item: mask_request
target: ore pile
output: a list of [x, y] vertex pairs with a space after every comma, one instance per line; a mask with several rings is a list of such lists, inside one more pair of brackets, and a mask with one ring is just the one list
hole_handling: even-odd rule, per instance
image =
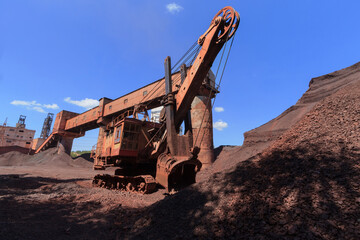
[[309, 88], [298, 101], [297, 103], [289, 108], [280, 115], [267, 123], [264, 124], [259, 127], [245, 133], [244, 136], [245, 137], [243, 146], [239, 147], [236, 147], [231, 151], [222, 152], [218, 158], [212, 166], [204, 171], [199, 173], [197, 177], [198, 181], [202, 181], [206, 180], [208, 176], [214, 173], [229, 169], [242, 161], [244, 161], [262, 152], [273, 143], [283, 134], [306, 115], [314, 106], [325, 98], [333, 94], [339, 90], [360, 80], [360, 62], [351, 66], [335, 72], [311, 79], [309, 84]]
[[[229, 170], [216, 173], [208, 179], [167, 198], [150, 207], [136, 217], [129, 218], [126, 224], [119, 224], [119, 229], [127, 229], [119, 232], [120, 236], [138, 239], [146, 238], [151, 239], [186, 239], [190, 238], [213, 239], [359, 239], [360, 233], [360, 76], [318, 99], [311, 109], [261, 153], [239, 163]], [[354, 75], [349, 74], [339, 78], [341, 82]], [[320, 83], [333, 78], [328, 76], [319, 79]], [[225, 161], [237, 161], [236, 156], [227, 154], [233, 158]], [[334, 85], [338, 82], [330, 82]]]
[[84, 158], [80, 157], [74, 159], [70, 156], [63, 152], [58, 154], [56, 148], [52, 148], [34, 155], [29, 155], [14, 151], [10, 152], [0, 155], [0, 166], [33, 166], [54, 167], [54, 168], [58, 167], [62, 168], [83, 167], [92, 168], [92, 163]]

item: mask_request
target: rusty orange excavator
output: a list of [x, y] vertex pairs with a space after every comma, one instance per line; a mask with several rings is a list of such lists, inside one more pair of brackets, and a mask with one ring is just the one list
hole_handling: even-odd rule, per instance
[[[70, 153], [73, 139], [82, 136], [89, 130], [99, 128], [99, 136], [96, 146], [91, 153], [94, 160], [94, 169], [100, 170], [110, 166], [116, 166], [115, 175], [101, 174], [96, 175], [93, 180], [93, 185], [107, 188], [146, 193], [152, 193], [158, 184], [164, 187], [168, 190], [181, 188], [195, 182], [195, 177], [200, 168], [208, 166], [213, 160], [211, 100], [219, 90], [215, 85], [214, 75], [210, 69], [221, 49], [225, 50], [227, 41], [234, 36], [240, 21], [239, 14], [231, 7], [225, 7], [216, 14], [207, 30], [178, 62], [171, 68], [170, 56], [165, 59], [165, 77], [157, 81], [114, 100], [106, 98], [100, 99], [99, 106], [80, 114], [67, 111], [62, 111], [57, 114], [52, 133], [39, 148], [36, 152], [42, 151], [50, 147], [58, 147], [59, 151]], [[157, 121], [150, 120], [147, 110], [163, 107]]]

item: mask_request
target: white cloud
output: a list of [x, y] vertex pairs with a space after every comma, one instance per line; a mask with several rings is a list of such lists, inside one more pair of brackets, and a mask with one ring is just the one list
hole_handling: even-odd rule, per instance
[[17, 100], [13, 100], [10, 104], [17, 106], [25, 106], [26, 108], [30, 110], [34, 110], [43, 113], [47, 112], [43, 109], [45, 108], [50, 109], [57, 109], [60, 107], [56, 104], [42, 104], [38, 103], [35, 101], [27, 101]]
[[167, 4], [166, 7], [169, 12], [173, 14], [174, 14], [183, 10], [183, 7], [175, 3], [169, 3], [171, 4]]
[[11, 104], [16, 105], [29, 106], [34, 105], [32, 106], [37, 105], [39, 105], [35, 102], [37, 101], [27, 101], [17, 100], [13, 100], [11, 103]]
[[224, 112], [224, 108], [222, 107], [216, 107], [214, 108], [215, 112]]
[[43, 113], [45, 113], [45, 111], [42, 107], [36, 106], [35, 106], [30, 109]]
[[82, 100], [72, 100], [70, 99], [72, 98], [68, 97], [64, 99], [64, 101], [70, 103], [84, 108], [88, 110], [99, 105], [99, 101], [98, 100], [86, 98]]
[[218, 122], [213, 123], [213, 127], [218, 130], [221, 131], [225, 128], [229, 127], [228, 126], [228, 123], [225, 122], [221, 120], [216, 121]]
[[50, 109], [59, 109], [59, 106], [56, 104], [44, 104], [43, 107]]

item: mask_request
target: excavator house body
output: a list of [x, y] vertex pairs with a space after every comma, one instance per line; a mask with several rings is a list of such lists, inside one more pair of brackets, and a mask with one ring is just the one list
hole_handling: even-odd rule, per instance
[[[201, 166], [201, 162], [197, 159], [197, 151], [195, 155], [191, 153], [191, 146], [192, 136], [187, 134], [181, 136], [177, 136], [174, 142], [179, 150], [176, 156], [168, 153], [164, 153], [164, 148], [166, 148], [166, 143], [162, 143], [161, 138], [155, 134], [160, 132], [162, 124], [154, 122], [141, 120], [134, 118], [126, 117], [117, 123], [112, 127], [107, 127], [104, 134], [102, 147], [92, 153], [95, 161], [94, 169], [100, 170], [110, 166], [119, 167], [115, 172], [115, 177], [111, 180], [110, 175], [98, 175], [94, 178], [105, 179], [108, 183], [100, 181], [95, 181], [95, 184], [103, 187], [116, 188], [121, 188], [121, 184], [115, 183], [121, 180], [133, 178], [137, 178], [138, 183], [132, 183], [129, 188], [140, 192], [144, 192], [139, 185], [144, 182], [145, 177], [148, 182], [146, 186], [148, 188], [145, 193], [155, 189], [154, 187], [148, 187], [149, 183], [153, 184], [157, 183], [169, 190], [183, 187], [191, 184], [195, 182], [196, 172], [200, 170]], [[149, 139], [153, 139], [151, 143], [149, 145]]]
[[145, 121], [139, 120], [135, 118], [125, 118], [120, 121], [112, 128], [105, 130], [105, 134], [103, 137], [103, 146], [100, 150], [99, 154], [97, 158], [97, 164], [99, 167], [107, 165], [120, 165], [122, 164], [131, 165], [151, 162], [152, 159], [144, 159], [145, 156], [138, 153], [143, 153], [148, 142], [147, 136], [142, 133], [146, 132], [150, 135], [147, 135], [152, 137], [151, 133], [158, 131], [161, 126], [161, 124], [155, 122]]

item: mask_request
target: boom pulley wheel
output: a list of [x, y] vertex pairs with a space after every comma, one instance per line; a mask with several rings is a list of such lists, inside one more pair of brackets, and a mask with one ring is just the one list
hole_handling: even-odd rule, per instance
[[220, 16], [224, 22], [224, 27], [219, 31], [218, 38], [217, 42], [226, 41], [230, 39], [233, 36], [237, 29], [240, 21], [240, 17], [238, 13], [232, 7], [228, 6], [229, 7], [225, 7], [218, 12], [213, 19], [211, 23], [212, 24], [216, 24], [217, 18], [218, 20]]

